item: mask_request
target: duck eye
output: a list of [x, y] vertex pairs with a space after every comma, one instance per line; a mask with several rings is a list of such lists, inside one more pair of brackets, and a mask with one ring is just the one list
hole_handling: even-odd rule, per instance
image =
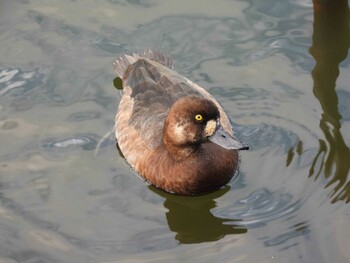
[[203, 120], [203, 116], [201, 114], [197, 114], [195, 117], [195, 120], [199, 122], [201, 122]]

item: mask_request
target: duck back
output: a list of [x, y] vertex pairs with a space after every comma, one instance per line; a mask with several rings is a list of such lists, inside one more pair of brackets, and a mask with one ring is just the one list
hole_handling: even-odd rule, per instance
[[[130, 116], [129, 125], [132, 125], [144, 139], [149, 148], [154, 148], [160, 145], [163, 125], [168, 112], [172, 105], [180, 98], [186, 96], [203, 97], [214, 102], [220, 111], [221, 121], [224, 128], [229, 134], [233, 135], [232, 127], [228, 118], [221, 106], [217, 102], [214, 97], [205, 90], [185, 77], [173, 70], [173, 64], [171, 58], [159, 52], [149, 50], [139, 54], [135, 52], [134, 56], [124, 55], [117, 59], [113, 64], [116, 73], [123, 83], [123, 95], [122, 100], [130, 100], [129, 106], [132, 106], [132, 111]], [[152, 127], [152, 133], [148, 132], [150, 127]]]

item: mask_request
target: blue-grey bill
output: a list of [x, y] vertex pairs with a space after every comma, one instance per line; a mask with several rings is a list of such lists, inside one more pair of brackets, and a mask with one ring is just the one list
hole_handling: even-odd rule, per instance
[[223, 129], [219, 124], [218, 128], [215, 133], [211, 136], [209, 138], [210, 141], [226, 149], [243, 150], [248, 150], [249, 148], [250, 147], [246, 144], [240, 141], [223, 130]]

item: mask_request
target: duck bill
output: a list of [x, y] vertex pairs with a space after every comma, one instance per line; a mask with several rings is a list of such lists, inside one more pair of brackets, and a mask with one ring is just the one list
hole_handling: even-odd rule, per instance
[[241, 142], [231, 135], [224, 130], [221, 125], [218, 125], [218, 127], [214, 134], [208, 138], [210, 141], [226, 149], [233, 150], [248, 150], [249, 146], [245, 143]]

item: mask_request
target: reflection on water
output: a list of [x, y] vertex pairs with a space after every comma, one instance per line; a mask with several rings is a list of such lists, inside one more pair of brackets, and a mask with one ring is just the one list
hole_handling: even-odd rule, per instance
[[[350, 151], [344, 140], [340, 130], [342, 117], [339, 112], [338, 105], [338, 98], [336, 90], [336, 81], [339, 75], [339, 65], [347, 56], [350, 42], [349, 13], [348, 2], [344, 0], [334, 2], [326, 1], [320, 1], [314, 0], [314, 23], [313, 44], [310, 51], [316, 61], [316, 65], [312, 73], [314, 84], [313, 91], [315, 96], [319, 101], [323, 110], [322, 117], [320, 121], [320, 127], [324, 134], [326, 141], [323, 139], [319, 139], [319, 149], [310, 168], [309, 175], [315, 177], [315, 181], [322, 173], [329, 180], [326, 186], [333, 189], [331, 195], [332, 201], [344, 200], [346, 202], [350, 202], [350, 181], [348, 177], [350, 166]], [[301, 142], [296, 147], [300, 148]], [[301, 150], [296, 151], [300, 154]]]
[[246, 233], [247, 229], [243, 226], [236, 224], [238, 220], [227, 218], [216, 217], [210, 210], [216, 207], [216, 203], [215, 200], [230, 190], [229, 186], [213, 193], [207, 195], [191, 197], [185, 196], [178, 196], [167, 193], [150, 186], [149, 189], [165, 198], [164, 207], [168, 209], [166, 213], [167, 222], [171, 231], [175, 232], [176, 234], [175, 238], [181, 243], [185, 244], [190, 243], [197, 243], [213, 241], [220, 239], [229, 234], [239, 234]]
[[[214, 241], [223, 238], [227, 235], [238, 234], [244, 234], [250, 229], [259, 228], [275, 220], [289, 216], [291, 216], [301, 208], [302, 204], [300, 200], [293, 200], [293, 196], [282, 191], [271, 192], [267, 189], [260, 189], [239, 200], [234, 200], [231, 209], [227, 211], [215, 211], [217, 204], [215, 200], [221, 197], [230, 191], [231, 187], [227, 186], [220, 190], [213, 193], [201, 196], [181, 196], [170, 194], [155, 188], [149, 185], [150, 190], [164, 198], [164, 207], [168, 210], [165, 214], [170, 231], [177, 233], [175, 237], [182, 244], [198, 243]], [[299, 223], [291, 227], [290, 231], [274, 237], [265, 237], [267, 246], [279, 245], [287, 240], [307, 233], [307, 226], [301, 226], [305, 223]]]

